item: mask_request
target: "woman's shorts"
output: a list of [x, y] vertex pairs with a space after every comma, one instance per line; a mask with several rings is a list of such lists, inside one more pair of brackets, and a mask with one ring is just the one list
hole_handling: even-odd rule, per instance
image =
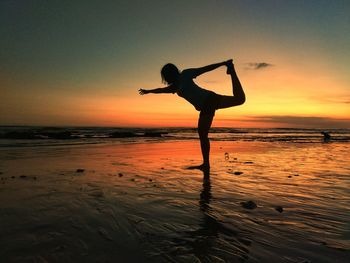
[[200, 112], [200, 116], [205, 115], [210, 115], [214, 116], [215, 115], [215, 111], [218, 109], [221, 98], [221, 95], [219, 95], [213, 92], [211, 92], [206, 99], [202, 108]]

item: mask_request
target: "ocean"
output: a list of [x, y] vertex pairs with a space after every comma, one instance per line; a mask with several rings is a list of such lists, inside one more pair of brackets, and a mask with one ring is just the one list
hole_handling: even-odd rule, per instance
[[[129, 128], [107, 127], [51, 127], [29, 126], [0, 126], [0, 147], [25, 147], [70, 145], [124, 143], [129, 143], [173, 141], [183, 141], [197, 139], [198, 136], [196, 128], [186, 128], [182, 127], [174, 128]], [[212, 141], [246, 141], [269, 142], [317, 143], [324, 142], [342, 142], [346, 143], [350, 142], [350, 129], [311, 129], [289, 128], [219, 128], [211, 128], [209, 136]], [[331, 136], [327, 139], [322, 132], [325, 132]]]
[[[7, 127], [0, 128], [0, 262], [148, 262], [152, 263], [175, 262], [199, 262], [294, 263], [309, 262], [326, 263], [333, 262], [348, 263], [350, 256], [350, 160], [349, 149], [350, 129], [269, 129], [215, 128], [211, 129], [210, 173], [187, 168], [201, 163], [202, 159], [198, 136], [195, 128], [152, 128], [64, 127]], [[321, 132], [327, 132], [331, 137], [324, 136]]]

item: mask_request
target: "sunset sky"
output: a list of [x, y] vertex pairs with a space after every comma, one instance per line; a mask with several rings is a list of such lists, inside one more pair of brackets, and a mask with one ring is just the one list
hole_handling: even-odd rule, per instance
[[[246, 92], [247, 102], [241, 106], [218, 111], [213, 125], [223, 127], [265, 127], [350, 128], [350, 1], [297, 0], [283, 1], [235, 0], [211, 1], [207, 0], [93, 1], [62, 1], [0, 0], [0, 125], [136, 126], [141, 127], [168, 126], [196, 126], [198, 113], [193, 106], [175, 94], [152, 94], [141, 96], [137, 92], [139, 88], [149, 89], [161, 87], [160, 67], [171, 61], [181, 69], [202, 66], [233, 58], [239, 76]], [[202, 87], [226, 95], [232, 95], [230, 80], [223, 67], [200, 77], [195, 81]]]

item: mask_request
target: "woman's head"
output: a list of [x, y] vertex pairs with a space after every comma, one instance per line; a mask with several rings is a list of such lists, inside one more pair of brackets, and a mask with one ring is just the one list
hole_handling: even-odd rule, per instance
[[173, 64], [169, 63], [165, 65], [164, 65], [161, 70], [161, 74], [162, 80], [163, 82], [169, 84], [173, 84], [177, 81], [180, 74], [180, 73], [179, 69]]

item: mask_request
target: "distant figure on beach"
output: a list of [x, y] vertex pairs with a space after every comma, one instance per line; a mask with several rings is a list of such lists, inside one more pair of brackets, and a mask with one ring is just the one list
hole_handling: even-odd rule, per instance
[[328, 132], [324, 131], [322, 131], [321, 134], [323, 134], [324, 138], [323, 137], [324, 141], [325, 142], [329, 142], [331, 140], [331, 136]]
[[[152, 93], [177, 93], [177, 95], [184, 98], [194, 106], [196, 110], [200, 111], [198, 123], [198, 131], [203, 159], [203, 163], [201, 165], [189, 167], [191, 169], [198, 169], [209, 172], [210, 166], [209, 158], [210, 146], [208, 135], [212, 122], [216, 110], [241, 105], [245, 102], [245, 94], [235, 71], [232, 59], [226, 61], [198, 68], [192, 68], [181, 71], [173, 64], [169, 63], [163, 66], [161, 70], [162, 82], [168, 85], [166, 87], [147, 90], [145, 89], [140, 89], [138, 94], [142, 95]], [[230, 75], [232, 82], [232, 86], [233, 96], [220, 95], [200, 87], [192, 80], [202, 74], [216, 69], [221, 66], [226, 66], [227, 70], [226, 73]]]

